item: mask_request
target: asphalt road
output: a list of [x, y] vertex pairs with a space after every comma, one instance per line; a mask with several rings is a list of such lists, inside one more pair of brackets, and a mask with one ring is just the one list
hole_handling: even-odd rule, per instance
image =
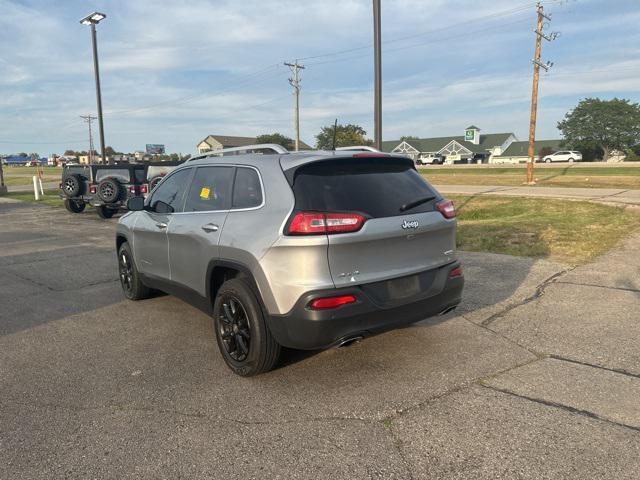
[[162, 296], [140, 302], [124, 301], [117, 281], [112, 221], [100, 221], [93, 211], [74, 216], [62, 210], [19, 203], [0, 203], [0, 479], [104, 478], [345, 479], [576, 478], [638, 479], [640, 466], [640, 235], [632, 238], [592, 264], [573, 269], [549, 262], [487, 254], [463, 254], [467, 283], [464, 302], [458, 312], [367, 340], [350, 348], [305, 354], [289, 351], [278, 370], [245, 380], [230, 373], [218, 354], [208, 316], [172, 297]]

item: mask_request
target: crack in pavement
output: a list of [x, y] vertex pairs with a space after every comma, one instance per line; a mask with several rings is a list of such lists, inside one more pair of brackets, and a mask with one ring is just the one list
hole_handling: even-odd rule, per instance
[[490, 316], [481, 322], [480, 325], [487, 326], [505, 315], [512, 310], [536, 300], [541, 297], [548, 286], [556, 282], [556, 280], [574, 269], [576, 267], [570, 267], [555, 273], [546, 279], [536, 287], [535, 292], [530, 296], [514, 304], [508, 305], [502, 310]]
[[557, 360], [575, 364], [594, 368], [615, 373], [634, 378], [640, 379], [640, 374], [633, 373], [623, 369], [612, 368], [594, 364], [569, 358], [554, 354], [549, 354], [546, 358], [551, 358]]
[[640, 432], [640, 427], [638, 427], [622, 423], [603, 417], [587, 410], [580, 409], [560, 403], [528, 396], [519, 394], [511, 391], [482, 383], [479, 383], [479, 385], [490, 390], [513, 396], [519, 398], [543, 405], [560, 409], [576, 414], [584, 416], [611, 424], [629, 429], [636, 432]]
[[584, 283], [575, 282], [567, 281], [558, 281], [554, 283], [565, 284], [579, 286], [586, 286], [599, 288], [615, 290], [631, 292], [640, 293], [640, 289], [631, 288], [623, 287], [616, 287], [596, 284]]

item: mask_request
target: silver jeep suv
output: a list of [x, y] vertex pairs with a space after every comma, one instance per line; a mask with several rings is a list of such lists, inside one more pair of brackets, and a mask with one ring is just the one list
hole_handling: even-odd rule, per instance
[[304, 153], [256, 154], [206, 157], [187, 162], [166, 175], [145, 201], [142, 197], [131, 198], [128, 207], [131, 211], [118, 221], [116, 239], [121, 284], [127, 299], [136, 300], [147, 297], [153, 288], [174, 294], [212, 315], [218, 346], [228, 366], [239, 375], [251, 376], [274, 368], [282, 346], [297, 349], [318, 349], [348, 344], [376, 333], [406, 325], [454, 309], [460, 301], [464, 283], [461, 266], [455, 255], [455, 210], [452, 203], [442, 198], [417, 172], [412, 161], [406, 157], [373, 152], [317, 151]]

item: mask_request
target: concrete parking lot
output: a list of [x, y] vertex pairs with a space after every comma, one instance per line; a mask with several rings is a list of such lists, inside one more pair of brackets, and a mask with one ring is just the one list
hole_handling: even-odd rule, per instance
[[463, 254], [467, 284], [464, 301], [457, 312], [366, 340], [350, 348], [309, 353], [287, 352], [278, 370], [250, 379], [236, 377], [225, 366], [216, 348], [209, 317], [172, 296], [160, 296], [141, 302], [124, 301], [118, 285], [113, 236], [115, 220], [101, 221], [93, 211], [74, 216], [61, 209], [21, 203], [2, 203], [0, 213], [0, 478], [314, 478], [348, 479], [499, 478], [587, 478], [638, 479], [640, 473], [640, 236], [634, 236], [592, 264], [571, 268], [547, 261], [488, 254]]

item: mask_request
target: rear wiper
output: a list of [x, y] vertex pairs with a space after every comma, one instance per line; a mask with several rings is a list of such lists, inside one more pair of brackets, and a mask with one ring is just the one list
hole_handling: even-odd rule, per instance
[[437, 198], [436, 196], [427, 196], [429, 197], [424, 197], [405, 204], [400, 207], [399, 211], [402, 212], [413, 208], [420, 205], [428, 202]]

